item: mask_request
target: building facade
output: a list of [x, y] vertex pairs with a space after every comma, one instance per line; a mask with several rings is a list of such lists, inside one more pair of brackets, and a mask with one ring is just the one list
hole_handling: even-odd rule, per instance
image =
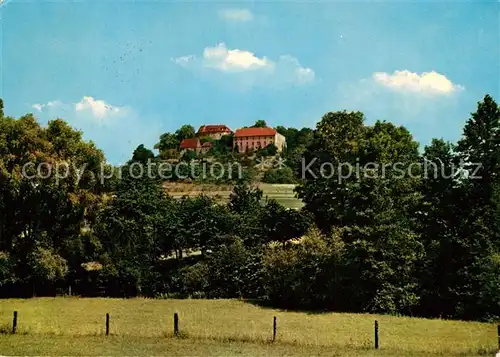
[[180, 146], [180, 155], [183, 155], [185, 151], [193, 151], [197, 154], [199, 154], [202, 150], [202, 146], [199, 139], [197, 138], [189, 138], [181, 141]]
[[244, 128], [236, 130], [233, 141], [233, 149], [237, 148], [238, 152], [243, 153], [260, 149], [262, 149], [271, 144], [275, 145], [278, 152], [282, 152], [286, 147], [286, 141], [285, 137], [272, 128], [264, 127], [266, 128]]
[[214, 144], [212, 142], [208, 142], [208, 141], [204, 143], [201, 148], [201, 152], [204, 156], [205, 155], [213, 148]]
[[199, 129], [196, 135], [198, 137], [208, 137], [212, 138], [216, 140], [220, 140], [224, 135], [228, 135], [232, 133], [231, 129], [225, 125], [204, 125], [199, 128]]

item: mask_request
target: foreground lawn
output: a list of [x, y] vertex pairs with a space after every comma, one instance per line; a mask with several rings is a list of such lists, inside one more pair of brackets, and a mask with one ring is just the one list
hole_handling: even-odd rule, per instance
[[81, 336], [76, 337], [62, 336], [18, 336], [0, 336], [0, 349], [4, 355], [59, 356], [175, 356], [183, 357], [190, 356], [245, 356], [280, 357], [284, 356], [299, 357], [312, 356], [323, 357], [373, 357], [377, 356], [390, 357], [441, 357], [460, 356], [466, 357], [494, 356], [494, 352], [486, 353], [480, 353], [466, 352], [459, 354], [444, 352], [430, 353], [426, 352], [382, 349], [378, 350], [359, 349], [346, 347], [320, 346], [305, 346], [282, 343], [265, 343], [226, 341], [175, 339], [135, 337], [123, 337], [115, 336], [103, 337]]
[[[493, 356], [498, 345], [495, 325], [467, 322], [417, 319], [359, 314], [313, 314], [283, 311], [263, 308], [237, 300], [183, 300], [39, 298], [25, 300], [15, 299], [1, 300], [0, 305], [0, 327], [5, 331], [11, 330], [13, 310], [18, 310], [18, 335], [0, 335], [0, 352], [5, 355], [159, 355], [178, 356], [207, 355], [284, 356]], [[375, 319], [380, 323], [380, 350], [374, 350], [373, 326]], [[179, 312], [181, 338], [172, 337], [174, 312]], [[277, 316], [277, 342], [271, 344], [273, 316]], [[105, 326], [105, 315], [110, 312], [110, 336], [104, 336]]]

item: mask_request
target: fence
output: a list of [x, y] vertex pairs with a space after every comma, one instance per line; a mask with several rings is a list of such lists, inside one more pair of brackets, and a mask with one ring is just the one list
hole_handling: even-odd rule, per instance
[[[173, 318], [173, 332], [174, 336], [179, 337], [181, 336], [180, 327], [180, 321], [178, 313], [174, 313]], [[374, 322], [374, 348], [378, 350], [380, 345], [379, 330], [379, 323], [376, 319]], [[277, 317], [274, 315], [272, 325], [272, 337], [271, 341], [276, 343], [277, 339]], [[13, 311], [12, 334], [16, 334], [18, 326], [18, 311]], [[108, 336], [110, 335], [110, 314], [106, 312], [105, 319], [105, 335]], [[500, 351], [500, 325], [497, 325], [497, 329], [498, 347]]]
[[[173, 321], [173, 330], [174, 336], [180, 337], [179, 320], [179, 314], [174, 312]], [[374, 328], [374, 343], [375, 349], [379, 349], [379, 326], [378, 321], [375, 321]], [[277, 338], [277, 318], [276, 316], [273, 317], [272, 334], [272, 342], [276, 342]], [[18, 311], [14, 311], [13, 314], [12, 334], [16, 334], [18, 323]], [[108, 336], [110, 335], [110, 314], [106, 312], [105, 319], [105, 335]], [[498, 327], [498, 332], [499, 344], [500, 346], [500, 324]]]

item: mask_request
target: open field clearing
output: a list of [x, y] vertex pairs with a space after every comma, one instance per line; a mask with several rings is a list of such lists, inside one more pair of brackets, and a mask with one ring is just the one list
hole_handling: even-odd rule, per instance
[[[185, 356], [190, 355], [313, 356], [493, 356], [497, 346], [496, 326], [492, 324], [356, 314], [289, 312], [261, 307], [238, 300], [163, 300], [141, 299], [34, 298], [25, 300], [17, 299], [2, 300], [0, 307], [0, 322], [2, 331], [7, 332], [12, 329], [12, 311], [18, 311], [18, 326], [16, 335], [0, 335], [0, 352], [5, 355], [154, 355]], [[374, 320], [380, 321], [380, 350], [374, 350]], [[179, 315], [181, 338], [173, 337], [173, 315], [176, 311]], [[273, 316], [277, 316], [277, 338], [275, 343], [271, 343]], [[105, 314], [110, 313], [110, 336], [105, 336]]]
[[[228, 199], [232, 189], [232, 185], [201, 185], [185, 183], [166, 183], [164, 186], [168, 193], [175, 198], [180, 198], [183, 196], [196, 196], [202, 194], [213, 197], [218, 196], [222, 202]], [[256, 185], [263, 191], [264, 198], [274, 199], [285, 207], [297, 209], [303, 207], [303, 202], [299, 199], [295, 197], [294, 189], [296, 185], [290, 184], [272, 184], [260, 183]]]
[[377, 356], [390, 357], [449, 357], [460, 356], [467, 357], [494, 356], [494, 352], [478, 354], [472, 352], [459, 354], [443, 352], [432, 353], [382, 349], [378, 350], [359, 349], [348, 347], [336, 347], [306, 346], [282, 343], [259, 343], [230, 341], [177, 339], [111, 336], [106, 337], [88, 336], [69, 337], [65, 336], [25, 336], [0, 336], [0, 348], [3, 355], [60, 356], [174, 356], [182, 357], [191, 356], [245, 356], [280, 357], [284, 356], [297, 357], [305, 357], [309, 356], [324, 357], [373, 357]]

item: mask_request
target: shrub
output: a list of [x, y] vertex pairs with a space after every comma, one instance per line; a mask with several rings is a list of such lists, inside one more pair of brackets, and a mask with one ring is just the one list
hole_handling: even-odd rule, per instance
[[[341, 309], [345, 306], [340, 296], [342, 282], [340, 278], [344, 263], [343, 259], [344, 251], [344, 246], [336, 236], [329, 239], [324, 236], [315, 229], [307, 233], [297, 244], [290, 244], [284, 247], [276, 246], [267, 249], [263, 259], [263, 271], [265, 292], [272, 303], [285, 308], [292, 308], [331, 309], [336, 308]], [[343, 299], [349, 299], [346, 295]]]
[[283, 168], [274, 168], [266, 171], [263, 178], [263, 182], [273, 184], [291, 184], [296, 183], [296, 179], [294, 175], [293, 170], [287, 166]]

